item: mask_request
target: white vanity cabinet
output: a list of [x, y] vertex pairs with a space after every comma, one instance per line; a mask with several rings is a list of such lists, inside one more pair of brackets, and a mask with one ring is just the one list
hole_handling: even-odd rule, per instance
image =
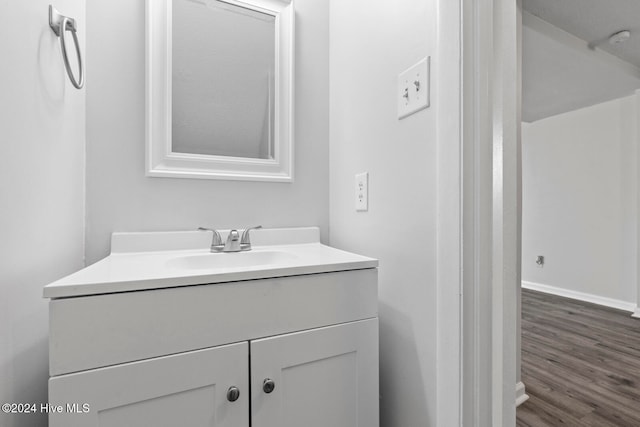
[[[251, 342], [251, 410], [253, 427], [362, 427], [378, 425], [378, 329], [377, 318], [259, 340]], [[266, 388], [268, 380], [275, 386], [272, 392], [266, 393], [270, 389]]]
[[[49, 413], [50, 427], [104, 426], [109, 427], [250, 427], [378, 427], [378, 357], [377, 268], [352, 270], [221, 283], [55, 298], [50, 301], [50, 363], [49, 400], [51, 405], [65, 407], [61, 413]], [[230, 391], [233, 386], [240, 392], [237, 398]]]
[[[248, 388], [248, 342], [234, 344], [75, 373], [51, 378], [49, 384], [50, 403], [54, 406], [65, 408], [61, 413], [51, 413], [49, 417], [49, 427], [78, 427], [85, 426], [116, 427], [142, 426], [191, 427], [209, 426], [224, 427], [249, 426], [248, 397], [245, 392]], [[226, 395], [227, 389], [235, 385], [241, 392], [236, 402], [229, 402]], [[65, 407], [69, 404], [75, 404], [79, 413], [71, 412]]]

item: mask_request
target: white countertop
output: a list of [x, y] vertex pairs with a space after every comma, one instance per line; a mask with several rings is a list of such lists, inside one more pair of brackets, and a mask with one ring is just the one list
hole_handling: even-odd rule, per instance
[[[112, 251], [110, 255], [94, 264], [44, 287], [43, 296], [47, 298], [60, 298], [205, 284], [351, 270], [378, 267], [378, 260], [336, 249], [322, 244], [319, 240], [319, 231], [315, 226], [306, 228], [272, 229], [255, 230], [250, 233], [254, 248], [249, 252], [210, 254], [211, 232], [196, 231], [144, 233], [114, 233], [112, 240]], [[264, 255], [284, 255], [267, 264], [237, 266], [235, 261], [250, 253], [257, 259]], [[185, 260], [214, 259], [218, 267], [185, 267]], [[222, 233], [224, 242], [228, 230]]]

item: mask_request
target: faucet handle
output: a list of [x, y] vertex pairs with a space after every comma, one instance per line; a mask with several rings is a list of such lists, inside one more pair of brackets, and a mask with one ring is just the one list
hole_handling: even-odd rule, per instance
[[259, 225], [253, 227], [247, 228], [243, 231], [241, 239], [241, 245], [246, 245], [249, 250], [251, 246], [250, 237], [250, 231], [255, 229], [259, 229], [263, 226]]
[[209, 228], [199, 227], [198, 230], [201, 231], [212, 231], [213, 233], [212, 243], [211, 244], [212, 248], [215, 246], [219, 246], [223, 245], [221, 236], [219, 232], [217, 230]]

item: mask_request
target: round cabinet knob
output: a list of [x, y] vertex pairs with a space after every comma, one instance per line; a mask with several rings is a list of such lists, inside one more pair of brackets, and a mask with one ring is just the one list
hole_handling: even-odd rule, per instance
[[264, 380], [263, 385], [263, 391], [268, 394], [272, 392], [275, 388], [275, 382], [272, 380], [267, 378], [267, 379]]
[[239, 399], [240, 393], [240, 392], [238, 388], [234, 386], [233, 386], [228, 389], [227, 394], [227, 398], [229, 402], [234, 402]]

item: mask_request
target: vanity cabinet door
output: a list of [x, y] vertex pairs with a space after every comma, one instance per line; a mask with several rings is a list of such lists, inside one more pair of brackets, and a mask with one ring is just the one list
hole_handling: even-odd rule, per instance
[[[214, 427], [249, 427], [248, 342], [234, 344], [195, 351], [54, 377], [49, 380], [49, 398], [52, 406], [61, 405], [64, 409], [63, 413], [49, 414], [50, 427], [71, 427], [90, 426], [113, 427]], [[228, 396], [230, 387], [237, 387], [239, 395], [235, 401], [233, 392]]]
[[378, 319], [360, 321], [257, 340], [251, 342], [252, 427], [377, 427], [379, 423], [378, 358]]

